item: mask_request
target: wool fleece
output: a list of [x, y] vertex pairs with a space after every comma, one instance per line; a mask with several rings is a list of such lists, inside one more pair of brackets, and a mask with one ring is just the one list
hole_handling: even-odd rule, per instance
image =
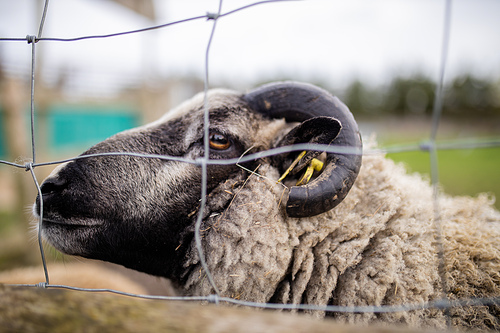
[[[365, 306], [421, 304], [446, 297], [452, 300], [475, 297], [500, 297], [500, 213], [492, 207], [493, 201], [484, 194], [476, 198], [439, 196], [439, 221], [442, 226], [443, 243], [438, 242], [432, 188], [419, 174], [409, 175], [403, 167], [380, 155], [368, 155], [363, 158], [363, 165], [357, 180], [346, 199], [333, 210], [317, 216], [305, 218], [288, 218], [284, 212], [284, 186], [275, 182], [280, 176], [275, 168], [264, 164], [253, 174], [245, 177], [243, 173], [228, 180], [213, 191], [208, 198], [201, 231], [202, 243], [208, 267], [222, 296], [258, 302], [299, 303], [322, 305]], [[368, 325], [374, 323], [404, 324], [413, 327], [446, 328], [446, 317], [441, 309], [427, 309], [407, 312], [358, 314], [311, 312], [316, 317], [331, 316], [342, 322]], [[500, 329], [500, 305], [492, 306], [460, 307], [449, 310], [454, 328]], [[184, 285], [178, 287], [181, 293], [189, 295], [208, 295], [214, 292], [203, 270], [193, 241], [185, 264]], [[444, 287], [439, 272], [439, 253], [440, 243], [444, 248]]]

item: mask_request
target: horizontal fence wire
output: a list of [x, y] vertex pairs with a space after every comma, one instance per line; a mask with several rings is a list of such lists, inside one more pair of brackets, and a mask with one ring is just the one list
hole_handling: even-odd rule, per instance
[[54, 288], [88, 292], [103, 293], [108, 293], [151, 300], [178, 301], [206, 302], [215, 304], [224, 303], [251, 307], [268, 309], [289, 310], [318, 311], [346, 313], [390, 313], [405, 312], [429, 309], [447, 309], [468, 306], [483, 306], [496, 305], [500, 304], [500, 297], [459, 299], [457, 300], [439, 299], [434, 301], [416, 304], [405, 304], [394, 306], [347, 306], [300, 304], [260, 303], [219, 296], [216, 294], [205, 296], [176, 296], [144, 295], [136, 294], [110, 289], [95, 289], [53, 284], [47, 284], [42, 282], [37, 284], [11, 284], [11, 286], [22, 287], [31, 287]]
[[[0, 37], [0, 42], [22, 41], [30, 43], [32, 49], [31, 84], [31, 135], [32, 161], [24, 164], [0, 160], [1, 164], [30, 171], [39, 196], [42, 197], [39, 183], [35, 175], [34, 168], [59, 164], [82, 159], [111, 156], [125, 156], [183, 162], [197, 165], [202, 168], [202, 199], [195, 229], [196, 245], [205, 272], [213, 288], [215, 294], [207, 296], [185, 296], [181, 297], [132, 294], [111, 289], [90, 289], [50, 284], [40, 232], [38, 236], [39, 245], [46, 281], [36, 284], [14, 284], [14, 286], [23, 286], [66, 289], [91, 292], [108, 292], [133, 297], [156, 300], [187, 301], [218, 303], [222, 302], [258, 308], [359, 313], [382, 313], [411, 311], [434, 308], [447, 310], [456, 307], [494, 305], [500, 305], [500, 297], [488, 298], [474, 298], [458, 300], [450, 300], [445, 297], [435, 301], [418, 304], [404, 304], [397, 306], [359, 306], [353, 307], [331, 306], [320, 306], [304, 304], [277, 304], [249, 302], [220, 296], [206, 264], [201, 244], [200, 228], [207, 190], [207, 176], [206, 169], [208, 165], [226, 165], [237, 164], [292, 151], [316, 150], [334, 153], [368, 155], [417, 151], [429, 152], [431, 164], [431, 177], [434, 190], [434, 209], [438, 232], [440, 234], [438, 192], [438, 159], [436, 151], [442, 150], [486, 148], [500, 146], [500, 138], [484, 139], [471, 139], [440, 142], [436, 140], [443, 102], [443, 81], [447, 59], [452, 4], [452, 0], [446, 0], [439, 79], [436, 89], [431, 132], [428, 140], [415, 144], [397, 145], [379, 148], [369, 148], [362, 151], [353, 147], [331, 146], [312, 144], [300, 144], [272, 149], [256, 153], [250, 153], [235, 159], [219, 160], [210, 160], [208, 154], [208, 128], [209, 124], [207, 94], [209, 86], [209, 56], [211, 43], [215, 33], [217, 21], [224, 17], [255, 6], [271, 3], [295, 1], [301, 0], [276, 0], [260, 1], [223, 13], [222, 8], [223, 0], [220, 0], [217, 13], [210, 13], [164, 24], [133, 30], [104, 35], [93, 35], [68, 38], [41, 37], [50, 1], [45, 0], [44, 7], [37, 36], [28, 35], [24, 38]], [[165, 28], [183, 23], [201, 19], [214, 20], [205, 55], [204, 89], [205, 93], [204, 110], [204, 138], [205, 156], [194, 160], [180, 157], [122, 152], [114, 152], [85, 155], [57, 161], [37, 162], [35, 140], [35, 99], [34, 94], [36, 49], [35, 44], [39, 42], [73, 42], [90, 39], [110, 38]], [[443, 267], [442, 235], [437, 236], [441, 247], [439, 256], [440, 266], [440, 275], [444, 286], [443, 295], [447, 295]], [[43, 200], [40, 201], [39, 231], [43, 222]]]
[[282, 2], [305, 1], [303, 0], [270, 0], [257, 2], [223, 13], [220, 12], [214, 13], [207, 12], [206, 15], [201, 15], [180, 20], [167, 23], [134, 30], [100, 35], [92, 35], [67, 38], [45, 37], [41, 37], [41, 32], [42, 32], [46, 14], [48, 7], [48, 0], [46, 0], [43, 13], [38, 36], [35, 36], [34, 39], [29, 35], [23, 38], [17, 37], [0, 37], [0, 41], [26, 41], [29, 43], [43, 41], [66, 42], [70, 42], [93, 39], [98, 39], [116, 37], [160, 29], [179, 24], [203, 19], [214, 20], [224, 17], [255, 6], [271, 3]]

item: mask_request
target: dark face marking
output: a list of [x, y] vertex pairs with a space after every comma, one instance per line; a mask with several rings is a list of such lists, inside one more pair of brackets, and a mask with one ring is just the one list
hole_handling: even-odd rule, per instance
[[[191, 229], [200, 198], [201, 186], [201, 168], [197, 165], [151, 158], [124, 156], [99, 156], [75, 160], [65, 165], [46, 179], [42, 186], [44, 208], [43, 235], [47, 240], [64, 253], [114, 262], [125, 266], [152, 274], [170, 277], [176, 275], [186, 249], [180, 245], [186, 235], [186, 230]], [[194, 160], [204, 155], [202, 112], [200, 108], [173, 119], [118, 134], [88, 149], [82, 156], [110, 152], [127, 152], [186, 157]], [[222, 107], [210, 110], [210, 159], [238, 158], [251, 144], [249, 128], [258, 128], [255, 116], [240, 106]], [[209, 165], [207, 169], [208, 192], [234, 173], [242, 172], [240, 168], [234, 165], [225, 166]], [[227, 123], [233, 120], [246, 125], [244, 129], [236, 128], [229, 132]], [[39, 197], [35, 209], [39, 212]]]

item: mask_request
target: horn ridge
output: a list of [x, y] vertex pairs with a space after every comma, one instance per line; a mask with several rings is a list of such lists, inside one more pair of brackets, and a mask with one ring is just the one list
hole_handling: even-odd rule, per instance
[[244, 95], [243, 98], [249, 105], [254, 110], [273, 118], [284, 118], [289, 122], [301, 122], [314, 117], [325, 116], [335, 117], [339, 115], [336, 109], [346, 109], [350, 113], [346, 106], [336, 97], [331, 95], [328, 91], [308, 83], [297, 82], [293, 81], [271, 83], [261, 86]]

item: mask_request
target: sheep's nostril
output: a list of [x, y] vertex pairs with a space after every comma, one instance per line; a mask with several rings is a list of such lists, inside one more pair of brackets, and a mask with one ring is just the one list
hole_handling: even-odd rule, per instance
[[68, 182], [64, 179], [56, 177], [45, 180], [42, 184], [41, 187], [41, 192], [44, 197], [59, 193], [60, 192], [66, 187], [67, 183]]
[[[50, 204], [53, 200], [57, 200], [57, 194], [60, 194], [67, 186], [67, 181], [61, 178], [56, 177], [52, 177], [47, 179], [41, 184], [40, 189], [43, 199], [44, 205], [45, 203]], [[38, 216], [38, 214], [41, 214], [41, 204], [40, 195], [36, 196], [34, 211], [35, 216]], [[43, 210], [47, 211], [47, 207]]]

